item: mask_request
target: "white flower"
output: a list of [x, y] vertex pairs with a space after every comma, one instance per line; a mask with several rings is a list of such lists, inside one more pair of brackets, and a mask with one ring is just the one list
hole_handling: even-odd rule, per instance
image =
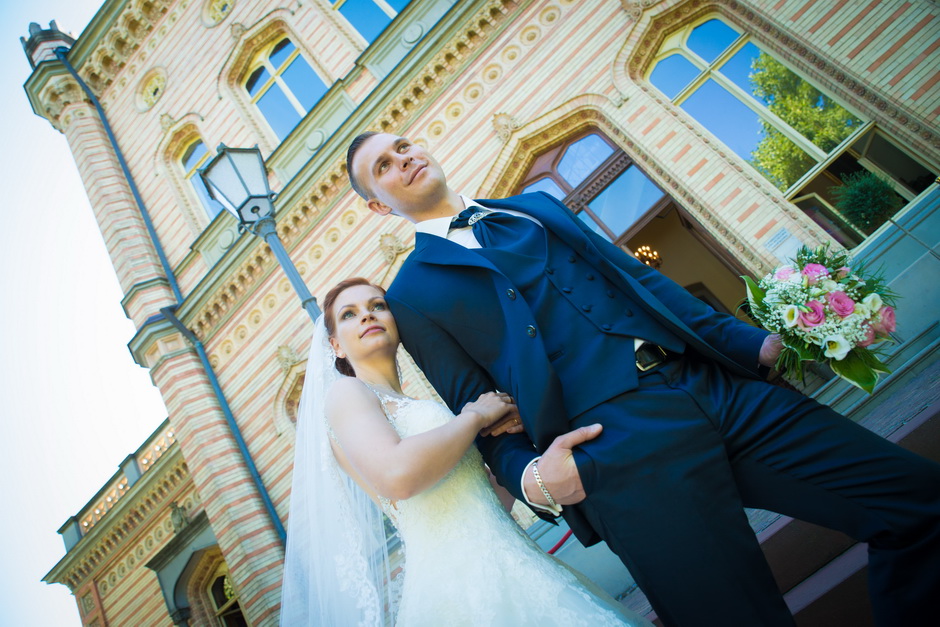
[[856, 302], [854, 309], [854, 315], [858, 315], [861, 319], [865, 320], [869, 319], [872, 315], [872, 310], [863, 302]]
[[880, 310], [884, 304], [882, 299], [878, 293], [872, 293], [862, 299], [862, 304], [869, 308], [870, 312], [876, 312]]
[[825, 349], [824, 353], [826, 357], [834, 359], [838, 361], [844, 359], [847, 354], [852, 350], [853, 346], [842, 335], [830, 335], [823, 339]]
[[784, 322], [787, 327], [794, 327], [799, 320], [800, 310], [796, 305], [788, 305], [784, 308], [783, 317]]
[[840, 291], [839, 284], [834, 281], [830, 279], [824, 279], [817, 284], [823, 289], [825, 293]]
[[802, 332], [806, 342], [812, 345], [823, 347], [823, 337], [811, 329], [809, 329]]

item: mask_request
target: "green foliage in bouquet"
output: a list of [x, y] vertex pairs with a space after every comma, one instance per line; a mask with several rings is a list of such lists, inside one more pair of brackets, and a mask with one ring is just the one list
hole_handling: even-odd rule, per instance
[[827, 244], [815, 249], [801, 247], [791, 264], [783, 266], [759, 281], [744, 275], [749, 313], [762, 327], [781, 336], [783, 347], [775, 367], [790, 377], [803, 380], [803, 361], [812, 361], [829, 364], [835, 374], [871, 394], [880, 374], [891, 372], [877, 356], [878, 349], [867, 348], [870, 343], [888, 340], [894, 325], [893, 308], [896, 298], [879, 273], [870, 273], [862, 263], [853, 262], [846, 251], [831, 251]]

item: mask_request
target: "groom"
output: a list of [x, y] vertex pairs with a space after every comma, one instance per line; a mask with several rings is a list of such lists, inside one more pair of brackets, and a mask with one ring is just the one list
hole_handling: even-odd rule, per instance
[[742, 508], [764, 508], [844, 531], [869, 545], [872, 600], [879, 625], [920, 625], [936, 618], [940, 596], [940, 466], [909, 453], [802, 395], [760, 381], [759, 365], [772, 366], [780, 349], [775, 337], [708, 307], [677, 285], [593, 233], [561, 203], [541, 192], [499, 200], [471, 201], [448, 188], [441, 166], [423, 148], [391, 134], [363, 133], [349, 145], [347, 165], [353, 187], [378, 215], [394, 213], [417, 224], [416, 245], [387, 294], [404, 344], [442, 398], [455, 411], [485, 390], [509, 391], [519, 406], [526, 433], [478, 438], [478, 446], [501, 484], [537, 509], [561, 513], [584, 545], [603, 539], [625, 563], [666, 625], [776, 626], [793, 624]]

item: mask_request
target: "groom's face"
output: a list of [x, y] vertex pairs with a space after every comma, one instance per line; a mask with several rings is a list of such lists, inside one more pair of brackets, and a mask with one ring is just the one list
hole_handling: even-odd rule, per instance
[[442, 168], [432, 156], [420, 146], [411, 143], [407, 138], [382, 133], [370, 137], [362, 144], [352, 160], [352, 168], [357, 180], [369, 194], [368, 205], [371, 210], [382, 215], [393, 213], [413, 220], [420, 219], [423, 213], [434, 206], [448, 192]]

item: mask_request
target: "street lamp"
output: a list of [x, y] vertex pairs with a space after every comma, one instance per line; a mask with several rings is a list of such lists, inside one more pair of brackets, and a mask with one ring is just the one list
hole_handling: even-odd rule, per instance
[[277, 233], [274, 217], [273, 201], [275, 197], [269, 187], [265, 166], [259, 148], [231, 148], [220, 143], [214, 158], [198, 171], [211, 196], [239, 220], [241, 230], [248, 230], [254, 235], [262, 237], [269, 246], [293, 286], [310, 318], [315, 321], [321, 312], [317, 304], [287, 253]]

